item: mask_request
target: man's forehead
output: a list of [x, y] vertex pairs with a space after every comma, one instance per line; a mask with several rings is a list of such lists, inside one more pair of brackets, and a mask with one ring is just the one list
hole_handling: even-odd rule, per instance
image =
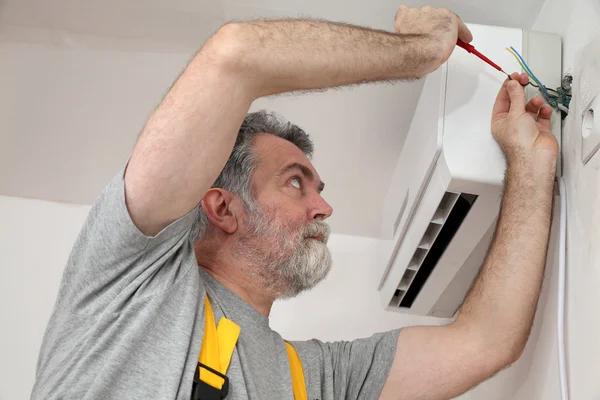
[[285, 169], [290, 165], [296, 163], [310, 169], [314, 176], [318, 178], [318, 174], [314, 167], [306, 155], [295, 145], [287, 140], [271, 135], [260, 135], [256, 138], [255, 147], [259, 152], [261, 161], [269, 170], [279, 171]]

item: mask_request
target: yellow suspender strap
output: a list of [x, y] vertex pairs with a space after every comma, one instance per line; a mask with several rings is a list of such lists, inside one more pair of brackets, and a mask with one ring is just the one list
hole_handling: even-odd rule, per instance
[[[204, 336], [198, 361], [203, 364], [225, 375], [229, 365], [236, 344], [240, 333], [240, 327], [230, 320], [222, 317], [217, 328], [215, 323], [214, 316], [208, 297], [205, 297], [205, 325]], [[199, 379], [213, 387], [220, 389], [225, 381], [221, 377], [203, 368], [199, 369]]]
[[302, 365], [299, 357], [297, 353], [292, 345], [286, 342], [286, 348], [288, 356], [290, 367], [292, 380], [292, 384], [294, 396], [294, 400], [308, 400], [303, 371]]
[[[212, 309], [207, 296], [205, 299], [205, 325], [204, 336], [198, 360], [198, 362], [211, 368], [225, 375], [231, 360], [235, 346], [239, 337], [240, 327], [232, 321], [225, 318], [220, 319], [218, 326], [216, 326]], [[308, 400], [305, 383], [302, 365], [299, 357], [292, 345], [286, 342], [286, 349], [288, 356], [291, 372], [293, 391], [295, 400]], [[204, 368], [199, 368], [199, 379], [204, 382], [217, 389], [221, 389], [224, 382], [224, 379]]]

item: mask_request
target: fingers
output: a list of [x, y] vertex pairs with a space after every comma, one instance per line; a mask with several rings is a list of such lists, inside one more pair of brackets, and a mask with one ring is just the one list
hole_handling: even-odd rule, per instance
[[544, 126], [550, 129], [551, 125], [551, 119], [553, 111], [552, 107], [546, 104], [541, 107], [541, 108], [538, 115], [538, 123], [540, 123]]
[[534, 115], [537, 115], [540, 108], [544, 104], [544, 100], [540, 97], [539, 96], [535, 96], [528, 102], [525, 108], [526, 111]]
[[525, 73], [521, 73], [519, 76], [519, 82], [522, 86], [526, 86], [529, 82], [529, 76]]
[[525, 109], [528, 113], [536, 118], [538, 122], [544, 125], [549, 127], [553, 111], [552, 106], [545, 104], [545, 102], [540, 96], [535, 96], [526, 105]]
[[526, 73], [522, 73], [520, 74], [515, 72], [510, 75], [508, 79], [510, 80], [514, 80], [518, 82], [524, 87], [528, 85], [529, 83], [529, 77]]
[[520, 80], [519, 74], [515, 72], [515, 73], [511, 74], [509, 78], [504, 82], [500, 89], [495, 102], [492, 113], [493, 116], [502, 113], [507, 113], [510, 108], [510, 100], [507, 89], [507, 83], [511, 80]]
[[[535, 113], [536, 115], [539, 108], [544, 102], [541, 98], [538, 100], [534, 100], [534, 104], [527, 109], [525, 105], [526, 101], [525, 93], [522, 86], [528, 84], [529, 78], [527, 74], [514, 72], [509, 77], [503, 84], [498, 93], [493, 110], [493, 115], [508, 112], [514, 109], [518, 109], [520, 113], [526, 111]], [[513, 101], [517, 101], [517, 103], [513, 105]]]
[[553, 110], [554, 109], [550, 106], [546, 104], [544, 104], [541, 109], [538, 116], [539, 119], [545, 119], [550, 120], [552, 116]]
[[468, 28], [463, 22], [458, 15], [455, 14], [457, 19], [458, 25], [458, 39], [459, 39], [466, 43], [470, 43], [473, 39], [472, 33], [471, 32]]
[[523, 88], [518, 81], [514, 80], [506, 83], [510, 104], [509, 113], [521, 114], [525, 112], [526, 100], [525, 92]]
[[528, 83], [529, 77], [525, 74], [513, 73], [503, 84], [499, 91], [493, 110], [492, 122], [497, 118], [504, 119], [508, 113], [516, 117], [518, 117], [526, 112], [537, 119], [538, 126], [545, 126], [550, 131], [553, 109], [550, 105], [546, 104], [543, 98], [539, 96], [534, 96], [528, 103], [526, 100], [525, 89], [520, 85]]
[[507, 89], [507, 83], [510, 81], [507, 79], [503, 84], [500, 89], [494, 104], [492, 112], [493, 117], [499, 114], [508, 112], [510, 107], [510, 100]]
[[407, 12], [409, 9], [409, 7], [405, 5], [401, 5], [397, 10], [395, 17], [395, 20], [398, 20], [400, 16]]
[[509, 80], [515, 80], [520, 81], [520, 74], [516, 72], [512, 72], [514, 73], [510, 74]]
[[[401, 26], [400, 22], [410, 14], [417, 21], [411, 21], [416, 23], [418, 31], [425, 30], [428, 34], [443, 18], [443, 22], [449, 21], [448, 26], [443, 28], [450, 29], [455, 27], [450, 24], [456, 22], [457, 34], [458, 38], [464, 42], [469, 43], [473, 40], [473, 36], [470, 30], [463, 22], [458, 15], [445, 8], [434, 8], [430, 6], [424, 6], [420, 8], [411, 8], [406, 5], [402, 5], [397, 8], [395, 19], [395, 28], [397, 33], [404, 33]], [[455, 44], [456, 40], [453, 40], [453, 45]]]

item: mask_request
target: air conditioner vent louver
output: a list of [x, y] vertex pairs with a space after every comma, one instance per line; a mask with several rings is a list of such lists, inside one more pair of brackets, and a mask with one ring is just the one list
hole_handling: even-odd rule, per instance
[[389, 306], [410, 308], [426, 281], [467, 215], [477, 197], [471, 194], [446, 192], [439, 204], [413, 256], [400, 281]]

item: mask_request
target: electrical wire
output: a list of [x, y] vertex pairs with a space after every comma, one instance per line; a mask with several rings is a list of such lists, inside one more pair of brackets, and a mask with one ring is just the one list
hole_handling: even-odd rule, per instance
[[[506, 49], [515, 59], [519, 64], [524, 72], [529, 76], [530, 80], [527, 85], [521, 85], [524, 86], [530, 85], [541, 90], [539, 91], [543, 91], [539, 88], [543, 87], [547, 90], [544, 85], [540, 86], [541, 82], [535, 77], [528, 66], [522, 58], [517, 54], [515, 49], [511, 47]], [[553, 98], [553, 96], [548, 94], [541, 92], [549, 98]], [[509, 78], [510, 80], [510, 75]]]
[[528, 84], [538, 89], [546, 101], [554, 108], [564, 113], [563, 118], [569, 111], [569, 105], [572, 97], [561, 87], [557, 88], [556, 90], [547, 88], [537, 77], [529, 67], [524, 59], [514, 47], [510, 46], [510, 48], [506, 48], [507, 51], [512, 54], [515, 59], [519, 64], [524, 72], [529, 76], [530, 80]]
[[[530, 82], [528, 84], [533, 86], [537, 88], [539, 86], [531, 82], [533, 79], [532, 75], [529, 73], [528, 69], [523, 63], [521, 60], [511, 49], [507, 48], [506, 49], [507, 51], [513, 55], [521, 67], [522, 70], [527, 73], [527, 74], [530, 78]], [[509, 74], [509, 78], [510, 80], [510, 76]]]
[[557, 345], [561, 398], [563, 400], [568, 400], [569, 396], [566, 364], [565, 341], [564, 336], [565, 302], [566, 254], [566, 233], [567, 203], [565, 183], [563, 177], [558, 177], [558, 182], [560, 201], [560, 223], [559, 246], [559, 261], [558, 282], [557, 293], [558, 291], [557, 318]]
[[537, 84], [542, 90], [546, 96], [550, 97], [550, 96], [546, 88], [531, 70], [523, 58], [516, 49], [515, 50], [513, 46], [510, 46], [510, 50], [512, 50], [514, 56], [516, 56], [521, 65], [525, 71]]
[[512, 49], [512, 45], [510, 48], [506, 47], [506, 51], [508, 51], [517, 61], [521, 67], [521, 69], [527, 73], [532, 80], [533, 78], [529, 70], [521, 60], [517, 54]]
[[556, 90], [554, 89], [546, 88], [546, 89], [549, 93], [550, 96], [558, 98], [560, 97], [560, 93]]
[[[537, 78], [534, 78], [528, 66], [525, 64], [523, 59], [517, 55], [517, 53], [513, 49], [512, 47], [510, 48], [506, 48], [507, 51], [513, 56], [520, 66], [523, 71], [529, 76], [530, 80], [529, 84], [535, 87], [539, 87], [539, 82], [537, 80]], [[538, 83], [538, 84], [535, 84], [530, 81], [533, 81], [537, 83]]]
[[531, 78], [531, 75], [528, 70], [525, 66], [521, 60], [512, 49], [512, 47], [510, 48], [507, 47], [506, 50], [514, 56], [517, 62], [518, 62], [524, 72], [525, 71]]

